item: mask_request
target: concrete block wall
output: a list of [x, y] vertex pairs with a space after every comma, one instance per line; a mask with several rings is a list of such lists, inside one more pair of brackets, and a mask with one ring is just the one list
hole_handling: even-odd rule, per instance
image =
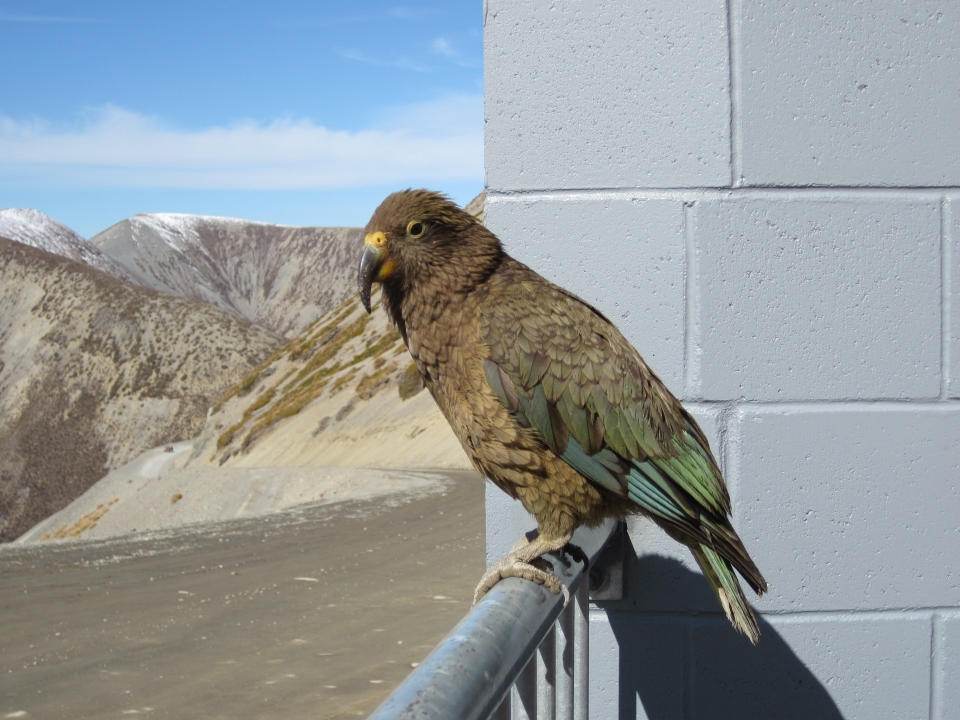
[[[824, 0], [789, 4], [744, 0], [625, 0], [618, 2], [487, 0], [484, 6], [487, 222], [516, 257], [595, 304], [613, 320], [702, 423], [722, 464], [734, 500], [736, 526], [770, 583], [770, 593], [752, 604], [761, 613], [762, 641], [757, 649], [731, 631], [692, 559], [647, 520], [631, 521], [625, 599], [592, 610], [591, 718], [960, 718], [960, 178], [960, 4], [917, 0]], [[488, 556], [492, 563], [533, 523], [524, 511], [488, 485]]]

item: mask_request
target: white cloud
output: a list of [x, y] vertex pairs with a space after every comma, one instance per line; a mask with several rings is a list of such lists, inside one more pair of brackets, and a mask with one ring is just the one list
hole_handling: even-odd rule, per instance
[[435, 53], [449, 57], [456, 57], [456, 54], [450, 42], [446, 39], [441, 37], [442, 38], [436, 38], [433, 43], [433, 49]]
[[305, 121], [282, 120], [266, 124], [250, 122], [190, 131], [171, 128], [159, 120], [116, 107], [103, 108], [78, 128], [59, 128], [42, 121], [17, 121], [0, 116], [0, 176], [3, 180], [94, 187], [167, 187], [220, 189], [322, 189], [461, 180], [483, 180], [482, 101], [478, 96], [458, 96], [384, 112], [380, 126], [358, 131], [333, 130]]
[[467, 59], [453, 42], [444, 37], [437, 37], [432, 42], [431, 47], [434, 55], [442, 57], [446, 61], [464, 68], [480, 68], [475, 61]]
[[404, 56], [388, 57], [375, 57], [353, 49], [337, 50], [340, 56], [346, 59], [377, 67], [390, 67], [422, 73], [432, 73], [434, 69], [422, 62], [416, 61]]

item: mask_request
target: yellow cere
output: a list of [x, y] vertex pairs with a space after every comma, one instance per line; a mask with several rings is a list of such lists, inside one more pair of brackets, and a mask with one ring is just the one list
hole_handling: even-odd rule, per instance
[[378, 248], [382, 248], [386, 243], [386, 237], [385, 233], [381, 231], [376, 231], [378, 232], [368, 233], [365, 237], [365, 244]]

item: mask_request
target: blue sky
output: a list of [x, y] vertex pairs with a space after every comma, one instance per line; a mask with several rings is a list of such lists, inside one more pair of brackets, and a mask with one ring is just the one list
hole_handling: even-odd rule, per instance
[[426, 185], [465, 203], [482, 189], [482, 0], [456, 0], [414, 4], [368, 1], [179, 2], [0, 0], [0, 207], [34, 207], [88, 237], [137, 212], [181, 212], [220, 215], [299, 225], [363, 225], [382, 196], [398, 188]]

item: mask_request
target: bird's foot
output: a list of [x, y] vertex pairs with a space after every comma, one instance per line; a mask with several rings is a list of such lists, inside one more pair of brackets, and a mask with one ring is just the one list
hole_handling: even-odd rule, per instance
[[550, 539], [545, 539], [539, 534], [528, 534], [512, 548], [510, 552], [485, 573], [476, 589], [474, 597], [474, 606], [500, 580], [506, 577], [521, 577], [544, 586], [556, 594], [563, 593], [566, 605], [569, 600], [569, 591], [557, 575], [552, 572], [548, 563], [540, 559], [543, 554], [560, 550], [566, 547], [573, 547], [583, 556], [582, 550], [568, 545], [572, 535], [571, 531], [564, 535]]
[[518, 542], [512, 547], [507, 556], [519, 556], [522, 550], [526, 549], [532, 543], [537, 541], [538, 537], [537, 531], [534, 531], [524, 534]]
[[571, 598], [568, 589], [557, 575], [533, 564], [534, 563], [547, 565], [545, 561], [537, 560], [526, 562], [508, 555], [486, 572], [482, 578], [475, 591], [473, 604], [476, 605], [488, 591], [502, 579], [509, 577], [517, 577], [529, 580], [545, 587], [555, 594], [564, 594], [564, 607]]

